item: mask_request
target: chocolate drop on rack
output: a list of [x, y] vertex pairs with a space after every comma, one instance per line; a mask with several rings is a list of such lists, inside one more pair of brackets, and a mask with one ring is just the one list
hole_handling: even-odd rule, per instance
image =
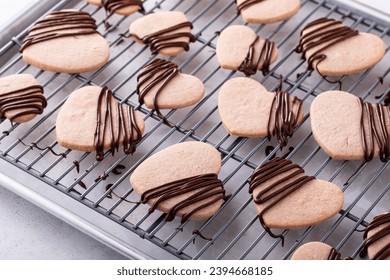
[[131, 201], [122, 196], [120, 196], [117, 194], [112, 190], [110, 189], [112, 188], [114, 184], [109, 184], [105, 186], [105, 190], [110, 192], [106, 195], [106, 197], [111, 199], [113, 195], [123, 201], [128, 202], [126, 203], [136, 204], [140, 204], [140, 202]]
[[[364, 246], [359, 256], [363, 257], [367, 255], [367, 251], [368, 247], [376, 242], [382, 238], [390, 235], [390, 212], [385, 213], [375, 217], [365, 230], [363, 238], [365, 239]], [[374, 260], [383, 260], [390, 256], [390, 243], [389, 243], [376, 253], [372, 258]], [[368, 239], [368, 234], [370, 231], [386, 224], [389, 224], [374, 234]]]
[[198, 175], [170, 182], [146, 191], [141, 196], [141, 203], [146, 203], [151, 199], [156, 199], [155, 201], [149, 209], [149, 213], [152, 213], [158, 206], [162, 202], [169, 199], [194, 191], [196, 192], [183, 201], [181, 201], [169, 210], [165, 218], [166, 221], [172, 221], [179, 211], [195, 203], [211, 198], [213, 199], [208, 202], [203, 202], [202, 204], [191, 211], [184, 214], [181, 219], [181, 223], [185, 222], [195, 213], [215, 203], [221, 199], [227, 200], [222, 182], [218, 178], [217, 174], [210, 173], [208, 174]]
[[[263, 216], [267, 211], [279, 203], [285, 198], [311, 180], [315, 179], [315, 177], [304, 175], [304, 170], [299, 165], [295, 164], [288, 160], [277, 157], [260, 166], [253, 173], [249, 180], [249, 193], [253, 193], [255, 189], [268, 180], [284, 173], [296, 169], [293, 173], [280, 179], [263, 190], [254, 198], [254, 202], [257, 204], [265, 203], [274, 198], [277, 198], [267, 206], [258, 214], [260, 222], [263, 227], [270, 236], [274, 238], [281, 238], [283, 247], [284, 243], [284, 236], [281, 234], [278, 235], [274, 234], [264, 221]], [[287, 184], [285, 183], [287, 180], [295, 178], [295, 180]], [[281, 187], [278, 191], [273, 191], [277, 185]]]
[[81, 172], [80, 171], [80, 163], [79, 162], [75, 160], [74, 162], [73, 160], [73, 163], [76, 168], [77, 173]]
[[115, 12], [121, 9], [126, 8], [132, 6], [138, 6], [139, 10], [143, 10], [143, 1], [141, 0], [102, 0], [103, 7], [106, 11], [107, 14], [105, 20], [104, 18], [104, 23], [107, 29], [111, 26], [110, 25], [107, 21]]
[[5, 114], [10, 111], [15, 110], [21, 110], [21, 112], [16, 113], [9, 117], [8, 117], [11, 122], [15, 119], [19, 117], [31, 114], [42, 114], [45, 107], [46, 109], [47, 103], [46, 99], [43, 95], [43, 87], [39, 85], [33, 85], [20, 89], [4, 93], [0, 95], [0, 118], [6, 118]]
[[[242, 10], [246, 8], [261, 2], [266, 1], [264, 0], [247, 0], [241, 3], [242, 4], [237, 5], [237, 14], [240, 14]], [[236, 4], [237, 4], [237, 0], [236, 0]]]
[[364, 158], [367, 162], [372, 160], [374, 156], [375, 148], [375, 141], [379, 148], [379, 157], [382, 162], [387, 162], [390, 158], [390, 125], [387, 120], [386, 115], [390, 118], [390, 107], [379, 104], [374, 105], [370, 103], [365, 102], [359, 97], [359, 103], [361, 107], [361, 118], [360, 122], [362, 139], [364, 152]]
[[[288, 92], [281, 91], [281, 87], [280, 85], [275, 94], [271, 107], [270, 112], [270, 116], [268, 122], [268, 141], [271, 137], [276, 135], [278, 141], [281, 149], [288, 144], [288, 137], [292, 136], [296, 127], [298, 126], [298, 117], [301, 110], [302, 105], [303, 101], [295, 97], [291, 100]], [[274, 125], [272, 129], [272, 124]]]
[[165, 48], [180, 47], [187, 51], [189, 50], [189, 43], [182, 41], [171, 41], [183, 37], [188, 37], [190, 42], [195, 42], [196, 38], [194, 35], [189, 32], [181, 32], [171, 33], [178, 30], [181, 28], [186, 27], [194, 28], [191, 22], [184, 22], [173, 26], [153, 33], [145, 36], [141, 38], [135, 34], [129, 33], [129, 36], [133, 36], [138, 40], [143, 42], [144, 45], [149, 45], [151, 50], [152, 54], [157, 54], [161, 50]]
[[[308, 63], [307, 70], [314, 70], [314, 63], [316, 63], [315, 68], [319, 74], [328, 81], [333, 82], [326, 79], [321, 73], [318, 69], [318, 65], [321, 61], [325, 60], [327, 56], [322, 52], [335, 44], [339, 43], [359, 34], [359, 30], [354, 30], [349, 27], [345, 26], [339, 21], [332, 19], [324, 18], [320, 18], [306, 25], [301, 32], [301, 37], [298, 45], [295, 50], [297, 52], [302, 54], [302, 58], [305, 59], [307, 51], [319, 46], [323, 45], [306, 59]], [[306, 30], [312, 28], [314, 28], [310, 31], [303, 35]]]
[[[208, 241], [212, 241], [212, 238], [204, 236], [200, 231], [196, 229], [197, 230], [193, 230], [192, 234], [196, 236], [198, 236], [203, 239]], [[192, 242], [194, 245], [195, 243], [195, 237]]]
[[259, 64], [262, 62], [261, 70], [263, 75], [267, 75], [270, 71], [269, 67], [270, 67], [271, 60], [275, 44], [275, 43], [266, 39], [265, 40], [260, 52], [259, 56], [255, 60], [255, 47], [256, 43], [261, 39], [257, 34], [255, 39], [250, 46], [246, 57], [237, 69], [242, 72], [247, 76], [253, 75], [257, 72]]
[[122, 143], [125, 154], [131, 154], [135, 152], [137, 144], [141, 141], [142, 135], [135, 118], [135, 111], [132, 106], [119, 104], [113, 99], [111, 90], [104, 86], [99, 94], [97, 110], [97, 123], [94, 135], [94, 144], [96, 152], [96, 160], [101, 161], [104, 157], [104, 150], [105, 138], [108, 132], [110, 140], [109, 151], [114, 155], [116, 149], [117, 151]]
[[123, 165], [119, 164], [113, 168], [112, 173], [116, 175], [118, 175], [122, 174], [122, 171], [120, 170], [127, 168]]
[[28, 35], [24, 39], [20, 48], [20, 52], [30, 46], [41, 42], [64, 37], [72, 37], [97, 33], [97, 26], [95, 20], [88, 13], [81, 11], [76, 11], [64, 10], [62, 11], [56, 11], [49, 14], [43, 19], [36, 22], [32, 28], [30, 29]]
[[84, 182], [80, 180], [78, 183], [78, 185], [82, 187], [83, 189], [87, 189], [87, 188]]

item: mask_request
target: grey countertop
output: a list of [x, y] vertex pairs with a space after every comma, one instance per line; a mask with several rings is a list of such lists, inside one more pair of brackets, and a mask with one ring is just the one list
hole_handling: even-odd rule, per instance
[[107, 260], [116, 259], [124, 259], [123, 256], [102, 244], [34, 205], [4, 188], [0, 186], [0, 259], [87, 259], [103, 259]]

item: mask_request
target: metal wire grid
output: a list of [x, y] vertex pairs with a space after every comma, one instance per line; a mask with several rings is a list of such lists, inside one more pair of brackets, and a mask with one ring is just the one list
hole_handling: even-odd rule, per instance
[[[283, 154], [274, 140], [240, 138], [229, 136], [224, 129], [218, 117], [216, 98], [220, 87], [226, 80], [242, 74], [220, 69], [215, 58], [215, 43], [218, 36], [217, 32], [232, 24], [242, 24], [241, 18], [236, 15], [234, 1], [187, 1], [145, 0], [146, 13], [160, 10], [183, 10], [194, 25], [194, 32], [197, 36], [197, 42], [191, 45], [191, 51], [173, 59], [183, 72], [198, 76], [206, 85], [206, 95], [200, 103], [191, 108], [169, 111], [166, 116], [182, 128], [190, 130], [185, 134], [163, 124], [154, 112], [138, 105], [135, 93], [135, 77], [141, 66], [154, 58], [147, 48], [129, 40], [117, 45], [121, 39], [120, 35], [139, 14], [125, 18], [116, 16], [112, 21], [119, 20], [110, 32], [105, 31], [102, 22], [104, 15], [102, 9], [81, 2], [76, 8], [90, 12], [98, 21], [100, 31], [111, 44], [111, 59], [104, 67], [92, 73], [70, 75], [40, 71], [24, 63], [18, 54], [0, 71], [1, 76], [16, 73], [32, 73], [44, 86], [49, 105], [44, 114], [28, 124], [10, 126], [6, 121], [1, 124], [0, 128], [11, 133], [0, 135], [2, 158], [69, 196], [88, 206], [169, 252], [175, 257], [185, 259], [287, 259], [300, 244], [314, 240], [321, 240], [333, 246], [345, 256], [356, 258], [363, 244], [362, 233], [354, 231], [361, 225], [365, 226], [375, 215], [388, 210], [390, 180], [388, 164], [376, 160], [365, 165], [342, 189], [345, 196], [344, 207], [337, 216], [324, 223], [301, 230], [285, 230], [286, 245], [282, 248], [279, 240], [271, 239], [258, 223], [252, 200], [247, 190], [247, 179], [255, 168], [275, 155]], [[145, 159], [155, 152], [173, 144], [188, 140], [207, 142], [217, 148], [222, 154], [222, 169], [220, 175], [227, 191], [233, 195], [212, 218], [202, 222], [164, 222], [165, 215], [160, 213], [147, 214], [147, 206], [130, 204], [115, 196], [109, 198], [104, 186], [111, 182], [113, 191], [130, 200], [138, 200], [129, 185], [128, 178], [136, 167]], [[146, 132], [133, 157], [119, 153], [113, 157], [107, 153], [103, 162], [96, 162], [92, 154], [62, 149], [55, 140], [55, 120], [58, 110], [72, 90], [89, 84], [96, 85], [108, 85], [120, 102], [133, 105], [143, 115], [146, 125]], [[307, 113], [314, 96], [325, 90], [336, 89], [337, 85], [329, 84], [315, 73], [306, 73], [297, 78], [296, 74], [304, 71], [307, 64], [294, 53], [293, 48], [297, 42], [299, 30], [310, 20], [323, 16], [328, 16], [342, 20], [347, 24], [362, 31], [374, 33], [383, 38], [388, 46], [390, 40], [389, 27], [369, 17], [329, 1], [305, 0], [298, 16], [279, 24], [251, 26], [259, 35], [275, 41], [279, 50], [279, 59], [267, 76], [256, 75], [252, 77], [259, 81], [272, 91], [277, 87], [279, 75], [283, 74], [283, 85], [286, 90], [304, 100], [304, 108]], [[296, 131], [289, 144], [294, 148], [288, 157], [305, 168], [307, 173], [342, 185], [360, 163], [332, 160], [316, 145], [310, 130], [310, 115], [306, 113], [303, 122]], [[343, 89], [371, 101], [381, 102], [383, 98], [375, 101], [374, 96], [388, 90], [387, 84], [383, 85], [377, 77], [382, 76], [385, 81], [390, 70], [383, 62], [360, 74], [342, 78]], [[23, 32], [1, 49], [0, 54], [10, 56], [27, 33]], [[66, 158], [53, 156], [47, 148], [43, 151], [23, 146], [19, 139], [28, 144], [33, 143], [43, 147], [49, 147], [66, 154]], [[196, 227], [206, 236], [212, 237], [211, 241], [201, 240], [191, 233]], [[115, 175], [111, 171], [119, 164], [124, 164], [127, 168], [123, 174]], [[73, 160], [80, 162], [81, 172], [77, 173]], [[273, 145], [272, 153], [266, 155], [265, 149], [267, 145]], [[80, 187], [80, 181], [87, 185], [86, 189]], [[389, 58], [388, 48], [384, 60]]]

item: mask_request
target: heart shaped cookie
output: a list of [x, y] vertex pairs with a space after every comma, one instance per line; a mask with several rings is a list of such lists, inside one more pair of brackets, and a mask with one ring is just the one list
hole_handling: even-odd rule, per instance
[[192, 24], [182, 12], [178, 11], [160, 11], [162, 12], [150, 13], [132, 22], [129, 28], [129, 36], [139, 43], [149, 45], [152, 53], [153, 54], [159, 53], [168, 56], [175, 56], [184, 51], [189, 51], [189, 42], [194, 42], [196, 38], [191, 34]]
[[143, 10], [143, 5], [142, 7], [143, 1], [141, 0], [86, 0], [86, 2], [87, 2], [94, 5], [101, 6], [105, 9], [106, 13], [106, 17], [104, 21], [106, 28], [108, 28], [112, 25], [108, 23], [108, 20], [112, 15], [117, 14], [127, 16], [132, 14], [140, 10]]
[[291, 258], [291, 260], [340, 260], [341, 258], [341, 254], [335, 249], [327, 244], [320, 242], [310, 242], [304, 244], [297, 249], [294, 253]]
[[141, 104], [145, 103], [146, 106], [150, 109], [154, 109], [158, 108], [163, 109], [175, 109], [190, 106], [196, 104], [204, 96], [204, 84], [195, 76], [182, 73], [178, 70], [178, 66], [174, 63], [169, 61], [157, 58], [143, 67], [137, 77], [137, 92]]
[[87, 0], [85, 1], [91, 4], [104, 7], [104, 8], [109, 16], [115, 13], [117, 14], [126, 16], [134, 13], [142, 9], [142, 5], [143, 1], [141, 0]]
[[266, 24], [281, 21], [288, 19], [294, 15], [299, 11], [300, 7], [300, 0], [236, 0], [237, 8], [237, 13], [241, 14], [245, 22], [251, 23], [255, 23]]
[[151, 109], [155, 109], [157, 113], [162, 119], [166, 120], [164, 116], [161, 114], [160, 109], [175, 109], [190, 106], [195, 104], [204, 96], [204, 84], [196, 77], [191, 75], [180, 73], [178, 67], [175, 63], [161, 59], [155, 59], [143, 67], [137, 77], [137, 92], [140, 104], [146, 104], [147, 107]]
[[36, 22], [24, 39], [20, 50], [23, 54], [23, 60], [39, 69], [57, 72], [70, 73], [77, 73], [91, 71], [103, 66], [108, 60], [109, 56], [109, 47], [106, 41], [97, 31], [97, 27], [93, 18], [86, 12], [74, 10], [62, 10], [49, 13], [45, 18]]
[[279, 90], [276, 92], [268, 92], [265, 87], [256, 81], [249, 78], [240, 77], [228, 80], [221, 88], [218, 99], [218, 108], [221, 119], [224, 126], [230, 134], [242, 137], [271, 137], [275, 134], [282, 148], [287, 144], [287, 137], [292, 135], [293, 131], [301, 122], [303, 118], [303, 114], [302, 101]]
[[315, 69], [322, 75], [345, 75], [357, 73], [373, 66], [383, 58], [386, 48], [384, 41], [375, 35], [354, 30], [346, 26], [339, 21], [332, 19], [324, 18], [320, 18], [306, 25], [301, 32], [301, 38], [299, 44], [296, 49], [297, 53], [302, 53], [302, 57], [308, 61], [308, 70]]
[[338, 91], [329, 91], [321, 94], [315, 98], [311, 105], [310, 111], [313, 136], [322, 149], [331, 157], [337, 160], [357, 160], [364, 159], [369, 162], [375, 156], [380, 156], [381, 161], [386, 161], [390, 159], [390, 144], [388, 140], [390, 136], [390, 107], [379, 104], [371, 104], [363, 101], [359, 98], [346, 92]]
[[269, 72], [269, 66], [276, 61], [278, 54], [278, 50], [273, 42], [272, 42], [267, 39], [262, 39], [250, 28], [243, 25], [232, 25], [222, 31], [218, 39], [216, 49], [216, 53], [219, 64], [222, 68], [232, 70], [238, 70], [249, 76], [255, 74], [259, 68], [265, 76]]
[[363, 249], [360, 254], [361, 258], [368, 254], [369, 259], [374, 260], [390, 260], [390, 212], [386, 212], [374, 217], [374, 218], [367, 227], [364, 233], [364, 245]]
[[17, 74], [8, 76], [0, 78], [0, 119], [7, 118], [12, 122], [21, 123], [27, 122], [35, 118], [37, 114], [42, 114], [44, 109], [47, 105], [47, 101], [43, 95], [43, 89], [32, 75], [28, 74]]
[[113, 154], [120, 146], [124, 146], [124, 152], [130, 154], [134, 152], [137, 144], [141, 139], [144, 129], [144, 122], [139, 113], [135, 112], [133, 107], [123, 104], [122, 105], [112, 97], [112, 92], [105, 87], [101, 88], [96, 86], [86, 86], [73, 92], [61, 108], [57, 117], [56, 124], [56, 135], [58, 143], [62, 146], [66, 148], [89, 152], [96, 151], [96, 160], [102, 160], [104, 156], [104, 150], [110, 150]]
[[307, 227], [317, 224], [330, 218], [337, 214], [342, 207], [344, 199], [342, 191], [335, 184], [309, 176], [304, 175], [304, 170], [298, 165], [288, 160], [277, 157], [258, 167], [254, 172], [249, 181], [249, 192], [252, 193], [261, 224], [272, 237], [284, 239], [282, 235], [277, 235], [273, 234], [270, 228], [290, 229]]
[[208, 144], [200, 142], [183, 142], [169, 147], [154, 154], [139, 165], [130, 178], [130, 182], [134, 190], [141, 198], [141, 202], [151, 204], [150, 213], [156, 209], [167, 213], [166, 220], [170, 221], [176, 216], [182, 217], [182, 222], [189, 220], [203, 220], [213, 215], [221, 206], [226, 197], [222, 182], [217, 178], [221, 165], [221, 157], [219, 152], [213, 147]]

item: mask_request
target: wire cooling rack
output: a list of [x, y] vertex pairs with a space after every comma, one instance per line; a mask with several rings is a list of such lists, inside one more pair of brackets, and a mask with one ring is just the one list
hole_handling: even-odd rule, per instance
[[[266, 25], [248, 25], [260, 35], [274, 41], [279, 49], [279, 57], [268, 75], [257, 74], [251, 77], [260, 82], [270, 91], [275, 90], [279, 82], [279, 76], [283, 74], [283, 88], [304, 101], [305, 118], [284, 150], [280, 152], [276, 140], [239, 138], [228, 135], [219, 118], [217, 104], [217, 95], [222, 84], [231, 78], [243, 75], [237, 72], [220, 69], [214, 52], [219, 31], [232, 24], [244, 24], [240, 16], [236, 14], [234, 1], [203, 0], [199, 1], [169, 0], [145, 0], [145, 14], [162, 10], [179, 10], [185, 13], [194, 26], [193, 32], [198, 38], [190, 47], [190, 51], [172, 59], [184, 73], [195, 75], [205, 83], [206, 95], [196, 106], [177, 110], [165, 111], [170, 121], [182, 128], [182, 132], [165, 125], [154, 112], [138, 104], [135, 92], [137, 73], [142, 66], [153, 59], [148, 48], [120, 36], [141, 13], [125, 17], [115, 15], [109, 21], [115, 25], [107, 31], [103, 25], [104, 10], [81, 1], [74, 7], [88, 12], [97, 20], [101, 34], [108, 40], [111, 48], [111, 58], [107, 64], [95, 72], [71, 75], [41, 71], [24, 63], [20, 54], [14, 54], [27, 32], [18, 33], [0, 51], [2, 58], [7, 58], [8, 62], [0, 71], [1, 76], [17, 73], [31, 73], [40, 81], [49, 104], [44, 113], [28, 123], [11, 125], [7, 120], [0, 123], [0, 143], [1, 159], [21, 169], [26, 176], [31, 175], [45, 184], [48, 188], [58, 190], [62, 196], [70, 197], [98, 213], [90, 222], [98, 224], [113, 220], [123, 229], [138, 235], [140, 242], [151, 242], [169, 253], [171, 258], [192, 259], [288, 259], [297, 247], [308, 241], [323, 241], [335, 247], [345, 257], [359, 258], [358, 254], [363, 245], [362, 233], [355, 230], [365, 226], [377, 214], [389, 210], [390, 192], [389, 162], [383, 163], [376, 159], [364, 165], [348, 184], [344, 184], [362, 162], [356, 161], [336, 161], [329, 158], [314, 141], [311, 131], [309, 110], [312, 100], [323, 91], [337, 89], [337, 85], [330, 84], [316, 73], [310, 72], [298, 75], [306, 70], [306, 63], [293, 50], [299, 39], [299, 32], [306, 23], [314, 19], [325, 16], [335, 18], [354, 28], [380, 36], [385, 41], [387, 48], [385, 58], [376, 66], [359, 74], [342, 77], [343, 89], [372, 102], [382, 102], [381, 94], [389, 90], [389, 50], [390, 41], [389, 24], [333, 1], [304, 0], [299, 14], [284, 22]], [[129, 178], [136, 167], [152, 154], [164, 148], [177, 143], [191, 140], [209, 143], [220, 151], [223, 165], [219, 176], [231, 197], [214, 216], [205, 221], [192, 221], [181, 224], [177, 218], [171, 222], [164, 222], [164, 214], [158, 211], [148, 215], [148, 206], [128, 203], [117, 196], [122, 196], [131, 201], [137, 201], [138, 197], [130, 187]], [[284, 155], [290, 150], [289, 158], [304, 167], [307, 174], [336, 183], [343, 190], [345, 197], [344, 207], [336, 216], [318, 225], [298, 230], [284, 230], [285, 244], [283, 248], [280, 240], [269, 237], [259, 223], [248, 187], [247, 180], [256, 167], [276, 155]], [[86, 85], [107, 85], [120, 102], [133, 105], [145, 120], [146, 132], [134, 155], [128, 156], [119, 151], [114, 157], [107, 153], [103, 161], [96, 163], [94, 153], [84, 153], [65, 149], [57, 144], [55, 134], [55, 122], [58, 110], [72, 91]], [[204, 240], [191, 233], [195, 229], [200, 230], [202, 234], [213, 239]], [[116, 195], [110, 195], [106, 188], [109, 183]], [[125, 165], [125, 169], [118, 173], [117, 164]], [[67, 156], [55, 156], [50, 149]], [[32, 144], [44, 149], [31, 148]], [[77, 169], [75, 161], [79, 163], [79, 173]], [[160, 258], [157, 253], [151, 257]]]

